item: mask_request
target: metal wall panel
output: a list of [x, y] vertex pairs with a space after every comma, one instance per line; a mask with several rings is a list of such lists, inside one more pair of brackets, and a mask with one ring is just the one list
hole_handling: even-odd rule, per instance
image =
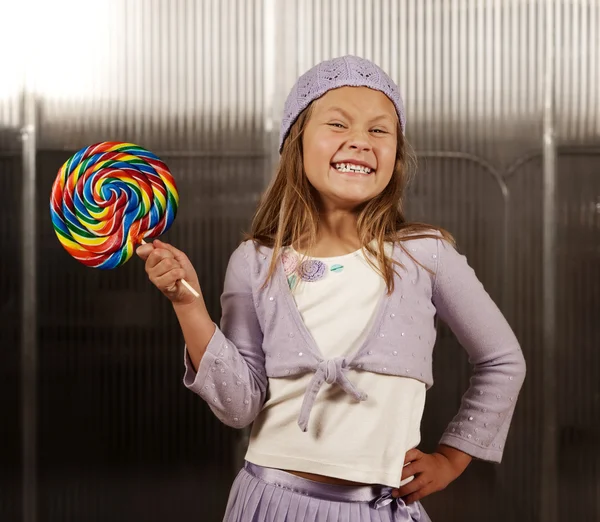
[[[0, 214], [0, 242], [17, 253], [0, 260], [0, 400], [4, 414], [0, 437], [0, 519], [32, 521], [219, 519], [241, 454], [240, 434], [222, 426], [201, 401], [182, 388], [182, 339], [170, 306], [150, 285], [137, 258], [111, 273], [88, 269], [69, 258], [55, 238], [47, 210], [50, 187], [59, 166], [80, 147], [102, 140], [133, 141], [158, 153], [170, 166], [180, 188], [180, 213], [167, 239], [186, 251], [197, 268], [209, 309], [216, 319], [227, 260], [245, 228], [272, 169], [283, 102], [297, 76], [322, 59], [351, 52], [375, 60], [398, 82], [406, 99], [408, 139], [419, 153], [419, 170], [408, 204], [409, 217], [447, 227], [516, 331], [528, 361], [528, 373], [501, 467], [475, 462], [458, 482], [424, 502], [434, 521], [600, 520], [600, 376], [597, 272], [600, 238], [600, 0], [108, 0], [92, 3], [64, 0], [36, 4], [33, 18], [26, 3], [0, 2], [0, 188], [6, 199]], [[451, 332], [441, 326], [434, 364], [435, 385], [429, 393], [423, 428], [423, 448], [431, 449], [458, 407], [471, 368]], [[21, 422], [29, 408], [20, 399], [22, 370], [36, 370], [20, 361], [28, 346], [19, 329], [32, 305], [38, 313], [31, 326], [37, 340], [37, 388], [33, 402], [38, 441], [23, 436]], [[37, 251], [36, 305], [21, 280], [31, 260], [21, 257], [31, 230]], [[32, 146], [36, 202], [27, 213], [27, 195]], [[21, 142], [23, 131], [35, 131], [36, 142]], [[55, 29], [76, 26], [83, 36]], [[33, 456], [38, 469], [21, 465]], [[36, 470], [32, 485], [23, 469]], [[24, 216], [37, 221], [22, 229]], [[37, 498], [36, 509], [22, 507]]]
[[578, 1], [558, 1], [555, 5], [557, 23], [556, 28], [557, 67], [556, 86], [557, 138], [560, 144], [581, 146], [597, 144], [600, 136], [600, 90], [596, 87], [600, 82], [600, 3], [596, 0], [580, 0]]
[[576, 491], [577, 502], [562, 516], [585, 519], [593, 516], [600, 519], [600, 351], [600, 330], [597, 319], [600, 308], [600, 282], [597, 269], [600, 256], [600, 147], [594, 149], [577, 148], [561, 149], [558, 160], [557, 197], [556, 216], [557, 221], [556, 300], [558, 304], [556, 333], [557, 381], [558, 393], [557, 422], [559, 429], [559, 491]]
[[[181, 385], [183, 348], [180, 331], [168, 302], [150, 284], [138, 259], [108, 274], [90, 270], [71, 260], [57, 243], [47, 211], [39, 215], [40, 247], [45, 257], [39, 268], [40, 396], [40, 484], [39, 509], [41, 520], [78, 520], [90, 513], [93, 520], [189, 518], [220, 519], [235, 468], [236, 431], [223, 427], [200, 400]], [[262, 3], [236, 0], [199, 2], [184, 0], [176, 2], [116, 1], [95, 4], [98, 31], [106, 46], [91, 39], [59, 58], [73, 64], [82, 53], [96, 65], [84, 70], [79, 92], [64, 97], [62, 84], [40, 100], [39, 209], [47, 206], [48, 192], [59, 165], [80, 146], [101, 140], [128, 140], [155, 151], [170, 167], [177, 181], [181, 199], [177, 221], [165, 239], [182, 248], [192, 259], [203, 282], [203, 293], [212, 316], [219, 318], [219, 298], [228, 257], [237, 244], [257, 202], [268, 167], [264, 141]], [[201, 508], [192, 500], [201, 495]]]
[[405, 98], [407, 118], [407, 137], [418, 149], [459, 151], [477, 154], [496, 164], [506, 165], [533, 148], [539, 148], [543, 110], [544, 24], [544, 1], [496, 0], [403, 0], [289, 1], [279, 3], [279, 29], [277, 70], [281, 71], [275, 116], [279, 118], [284, 99], [297, 76], [321, 60], [344, 54], [356, 54], [374, 60], [397, 81]]
[[[0, 519], [12, 521], [119, 520], [220, 519], [235, 470], [234, 456], [239, 434], [221, 425], [203, 402], [182, 387], [183, 341], [170, 305], [150, 284], [138, 258], [111, 272], [91, 270], [71, 259], [59, 244], [52, 229], [48, 208], [50, 188], [61, 164], [80, 147], [102, 140], [132, 141], [154, 151], [170, 166], [180, 192], [180, 209], [173, 228], [166, 237], [189, 255], [198, 270], [209, 312], [218, 320], [220, 295], [228, 258], [248, 225], [270, 167], [265, 127], [263, 1], [127, 1], [113, 0], [84, 5], [70, 0], [38, 5], [34, 21], [21, 10], [13, 10], [18, 37], [33, 29], [40, 46], [21, 57], [29, 74], [27, 86], [23, 75], [14, 71], [15, 94], [0, 96], [0, 125], [15, 122], [14, 114], [30, 114], [37, 139], [35, 201], [24, 207], [20, 157], [12, 150], [2, 157], [0, 187], [15, 190], [14, 207], [3, 206], [4, 211], [19, 218], [26, 208], [34, 208], [37, 255], [37, 320], [30, 327], [37, 337], [37, 441], [28, 441], [29, 456], [36, 452], [37, 472], [25, 498], [21, 501], [18, 459], [21, 434], [17, 418], [19, 403], [14, 401], [19, 371], [19, 317], [13, 334], [10, 314], [3, 315], [0, 339], [11, 341], [15, 357], [0, 369], [12, 378], [1, 381], [10, 421], [2, 424], [3, 448], [14, 461], [14, 474], [6, 478], [2, 467], [0, 489]], [[17, 278], [24, 260], [15, 255], [0, 276], [1, 288], [12, 287], [15, 309], [24, 290]], [[83, 17], [91, 21], [89, 37], [73, 38], [73, 34], [56, 32], [57, 25], [80, 25]], [[19, 229], [2, 229], [2, 245], [20, 241]], [[25, 112], [26, 90], [35, 94], [35, 103]], [[19, 120], [10, 133], [19, 136], [25, 121]], [[25, 146], [17, 140], [16, 152]], [[29, 507], [22, 514], [20, 503]]]
[[20, 427], [21, 413], [20, 375], [21, 335], [20, 329], [22, 316], [20, 235], [22, 222], [20, 212], [21, 205], [22, 181], [21, 156], [8, 151], [0, 146], [0, 194], [5, 198], [0, 208], [0, 244], [6, 253], [0, 260], [0, 410], [2, 417], [0, 424], [0, 499], [0, 520], [18, 520], [20, 516], [21, 482], [21, 431]]
[[[45, 26], [49, 39], [45, 57], [51, 64], [43, 69], [37, 83], [45, 93], [40, 106], [40, 148], [63, 148], [74, 149], [102, 140], [131, 140], [154, 150], [195, 151], [199, 150], [256, 151], [262, 149], [264, 118], [264, 89], [263, 2], [259, 0], [127, 0], [108, 0], [85, 5], [86, 17], [94, 20], [93, 38], [80, 38], [76, 45], [71, 45], [70, 35], [59, 36], [57, 43], [52, 25]], [[62, 23], [76, 22], [81, 10], [73, 0], [46, 7], [47, 16]], [[50, 74], [57, 69], [63, 71], [73, 70], [73, 74]]]
[[[598, 194], [593, 176], [599, 174], [591, 156], [584, 156], [586, 177], [573, 182], [585, 187], [586, 201], [582, 202], [562, 187], [573, 166], [551, 142], [549, 150], [558, 155], [556, 166], [556, 201], [551, 195], [543, 145], [545, 137], [556, 135], [559, 143], [596, 144], [600, 141], [598, 129], [598, 35], [599, 1], [423, 0], [408, 1], [358, 0], [342, 2], [290, 1], [280, 3], [277, 69], [283, 73], [276, 96], [275, 118], [295, 78], [320, 60], [347, 53], [360, 55], [375, 60], [398, 82], [406, 98], [407, 137], [419, 154], [420, 168], [409, 199], [409, 217], [448, 227], [516, 331], [529, 363], [529, 374], [514, 418], [503, 466], [473, 465], [457, 484], [425, 502], [434, 520], [558, 520], [570, 514], [559, 509], [555, 487], [577, 502], [582, 517], [599, 517], [600, 510], [592, 494], [600, 485], [597, 460], [586, 461], [584, 477], [575, 477], [575, 462], [580, 463], [597, 435], [598, 424], [595, 406], [599, 388], [590, 378], [598, 375], [598, 364], [588, 366], [588, 379], [581, 382], [581, 368], [565, 371], [556, 385], [558, 389], [577, 387], [582, 400], [575, 409], [587, 420], [577, 423], [577, 436], [588, 445], [567, 442], [575, 437], [564, 416], [572, 397], [566, 395], [558, 409], [550, 402], [549, 391], [555, 387], [554, 363], [566, 365], [566, 349], [560, 333], [578, 315], [575, 303], [568, 307], [560, 292], [573, 293], [564, 271], [575, 270], [581, 260], [568, 254], [568, 261], [558, 262], [564, 236], [558, 212], [562, 206], [587, 209], [586, 223], [594, 223]], [[424, 446], [431, 449], [458, 406], [469, 375], [466, 357], [448, 331], [441, 329], [434, 364], [436, 386], [430, 391], [423, 426]], [[598, 343], [590, 319], [576, 342], [583, 361], [596, 362], [588, 347]], [[576, 250], [594, 251], [590, 262], [597, 262], [597, 226], [589, 225], [596, 232], [570, 239]], [[591, 311], [599, 311], [590, 286], [585, 293]], [[556, 309], [542, 305], [549, 296], [556, 301]], [[545, 453], [557, 444], [557, 458]], [[580, 489], [569, 485], [570, 479], [582, 485]], [[550, 276], [555, 293], [545, 283]]]
[[17, 11], [4, 12], [0, 6], [0, 190], [3, 200], [0, 210], [0, 244], [5, 253], [0, 260], [0, 410], [2, 417], [0, 424], [0, 520], [15, 521], [21, 518], [22, 477], [21, 466], [21, 413], [20, 372], [22, 303], [21, 296], [21, 248], [22, 226], [21, 203], [23, 190], [20, 130], [22, 123], [21, 89], [23, 77], [23, 70], [17, 54], [4, 51], [14, 46], [18, 36], [14, 30]]
[[[92, 505], [94, 520], [125, 519], [163, 520], [170, 517], [198, 517], [198, 506], [189, 500], [201, 496], [203, 516], [208, 520], [219, 520], [234, 472], [233, 451], [237, 438], [235, 431], [222, 426], [201, 400], [182, 387], [182, 338], [170, 305], [150, 284], [138, 258], [111, 272], [94, 271], [76, 264], [57, 245], [47, 212], [40, 215], [40, 248], [45, 257], [39, 268], [40, 405], [39, 422], [43, 437], [39, 442], [41, 475], [39, 509], [43, 520], [80, 520]], [[260, 188], [252, 185], [252, 180], [261, 181], [264, 159], [164, 157], [176, 177], [181, 195], [181, 211], [166, 240], [182, 248], [191, 258], [203, 283], [203, 293], [212, 316], [219, 318], [219, 298], [228, 257], [236, 245], [252, 211]], [[54, 166], [61, 163], [74, 151], [41, 153], [39, 160], [40, 186], [49, 186], [55, 174]], [[40, 193], [39, 206], [45, 205], [47, 194]], [[199, 172], [211, 175], [199, 179]]]

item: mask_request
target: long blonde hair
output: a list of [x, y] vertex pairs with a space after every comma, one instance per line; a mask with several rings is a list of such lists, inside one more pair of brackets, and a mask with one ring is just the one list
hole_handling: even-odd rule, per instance
[[[297, 245], [301, 240], [308, 256], [317, 241], [319, 225], [318, 193], [310, 183], [304, 171], [302, 136], [310, 117], [312, 109], [312, 103], [299, 115], [283, 145], [280, 161], [276, 175], [263, 196], [254, 216], [250, 233], [247, 237], [260, 245], [274, 249], [266, 285], [276, 270], [282, 248]], [[385, 280], [388, 294], [393, 292], [395, 265], [402, 267], [401, 263], [386, 255], [384, 248], [386, 242], [400, 242], [400, 246], [410, 255], [402, 245], [402, 239], [439, 238], [437, 231], [453, 245], [453, 237], [443, 229], [422, 223], [406, 221], [403, 208], [403, 198], [413, 172], [416, 161], [398, 125], [395, 167], [390, 181], [387, 186], [379, 195], [357, 207], [357, 230], [362, 249], [371, 255], [365, 258]], [[370, 256], [376, 259], [377, 263], [372, 262]], [[371, 245], [376, 240], [376, 249]]]

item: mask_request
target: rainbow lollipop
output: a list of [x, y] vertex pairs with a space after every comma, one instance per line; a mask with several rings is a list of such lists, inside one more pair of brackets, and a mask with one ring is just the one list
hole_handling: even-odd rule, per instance
[[[52, 188], [50, 206], [54, 229], [61, 244], [74, 258], [87, 266], [102, 269], [110, 269], [120, 266], [130, 259], [137, 244], [144, 243], [144, 239], [160, 236], [169, 229], [176, 215], [179, 199], [175, 181], [167, 166], [154, 154], [134, 144], [118, 142], [102, 142], [82, 149], [66, 161], [59, 171]], [[181, 282], [197, 296], [197, 292], [186, 282]]]

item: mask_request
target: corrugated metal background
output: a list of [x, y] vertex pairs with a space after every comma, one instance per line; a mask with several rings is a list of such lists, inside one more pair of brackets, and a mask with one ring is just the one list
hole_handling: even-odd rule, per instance
[[[148, 284], [140, 262], [134, 260], [114, 272], [100, 273], [71, 261], [54, 236], [47, 211], [50, 187], [58, 168], [77, 148], [102, 140], [130, 140], [158, 153], [170, 165], [181, 191], [180, 213], [168, 239], [187, 252], [197, 267], [209, 308], [216, 318], [226, 261], [245, 228], [276, 159], [275, 143], [282, 104], [296, 77], [321, 59], [352, 52], [375, 60], [399, 83], [407, 100], [408, 138], [419, 153], [420, 168], [409, 205], [410, 216], [448, 227], [515, 329], [530, 366], [502, 466], [474, 463], [455, 485], [425, 502], [434, 521], [516, 521], [600, 520], [600, 334], [596, 318], [600, 310], [600, 284], [596, 269], [600, 256], [600, 0], [226, 0], [109, 0], [92, 4], [63, 0], [35, 6], [35, 18], [23, 7], [0, 2], [0, 188], [5, 199], [0, 211], [0, 240], [5, 252], [0, 263], [0, 397], [3, 415], [0, 430], [0, 519], [4, 521], [157, 520], [185, 518], [219, 521], [240, 452], [239, 434], [220, 425], [205, 406], [181, 386], [181, 337], [169, 305]], [[434, 387], [430, 392], [423, 425], [424, 447], [431, 449], [457, 408], [470, 374], [466, 358], [449, 332], [442, 328], [436, 350]], [[55, 29], [75, 25], [82, 34]], [[25, 380], [35, 374], [33, 389]]]
[[19, 520], [22, 487], [21, 461], [20, 400], [20, 377], [21, 269], [20, 241], [22, 225], [20, 210], [23, 191], [20, 131], [22, 125], [20, 100], [23, 77], [23, 71], [16, 56], [6, 51], [9, 44], [14, 45], [15, 33], [10, 31], [16, 21], [15, 12], [3, 13], [4, 9], [0, 8], [0, 92], [0, 191], [4, 201], [0, 208], [0, 244], [5, 255], [0, 256], [0, 411], [3, 417], [0, 426], [0, 519]]

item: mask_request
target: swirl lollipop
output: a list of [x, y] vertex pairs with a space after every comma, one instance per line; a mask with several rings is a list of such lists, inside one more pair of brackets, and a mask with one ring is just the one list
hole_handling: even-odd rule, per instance
[[[50, 206], [53, 227], [60, 242], [70, 255], [86, 266], [103, 269], [111, 269], [122, 265], [131, 258], [136, 244], [145, 243], [144, 239], [160, 236], [169, 229], [176, 215], [179, 199], [175, 181], [167, 166], [154, 154], [134, 144], [118, 142], [102, 142], [82, 149], [66, 161], [59, 171], [52, 187]], [[198, 293], [183, 279], [182, 284], [198, 297]]]

